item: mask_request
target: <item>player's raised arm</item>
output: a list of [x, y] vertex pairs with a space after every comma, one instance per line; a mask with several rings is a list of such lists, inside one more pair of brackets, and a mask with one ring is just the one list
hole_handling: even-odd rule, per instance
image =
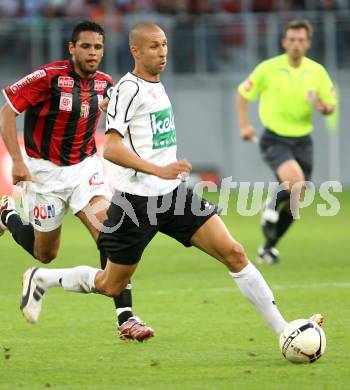
[[8, 103], [5, 103], [0, 111], [0, 132], [3, 139], [6, 147], [11, 157], [13, 165], [12, 168], [12, 174], [13, 184], [16, 184], [21, 181], [31, 181], [31, 176], [29, 171], [23, 160], [23, 158], [18, 141], [17, 137], [16, 124], [16, 112], [12, 109]]
[[137, 172], [141, 172], [154, 175], [164, 179], [176, 179], [179, 174], [190, 172], [192, 168], [191, 164], [185, 160], [181, 160], [162, 167], [147, 161], [141, 158], [134, 152], [121, 143], [123, 138], [119, 132], [115, 131], [111, 131], [106, 134], [103, 155], [105, 159], [120, 166], [133, 169]]

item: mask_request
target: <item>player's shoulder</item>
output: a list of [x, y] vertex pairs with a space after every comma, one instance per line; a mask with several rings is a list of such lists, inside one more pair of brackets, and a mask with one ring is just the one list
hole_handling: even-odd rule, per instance
[[34, 70], [34, 71], [23, 78], [26, 82], [26, 84], [28, 84], [36, 82], [44, 78], [52, 77], [54, 72], [55, 73], [62, 71], [62, 69], [65, 69], [70, 66], [68, 61], [61, 61], [57, 62], [53, 62], [46, 64], [43, 65]]
[[114, 83], [112, 76], [107, 73], [103, 72], [97, 69], [95, 78], [98, 80], [104, 80], [111, 84], [115, 84]]
[[[39, 85], [41, 86], [48, 86], [47, 81], [49, 77], [48, 72], [46, 69], [46, 65], [43, 65], [32, 72], [32, 73], [28, 74], [12, 84], [5, 88], [5, 92], [12, 94], [16, 94], [25, 88], [26, 89], [36, 87]], [[47, 64], [48, 66], [52, 64]]]
[[58, 74], [66, 73], [66, 72], [71, 70], [71, 66], [69, 61], [67, 60], [62, 60], [64, 61], [59, 61], [48, 63], [38, 68], [44, 70], [48, 76], [52, 76]]
[[130, 72], [128, 72], [118, 81], [117, 85], [119, 85], [127, 83], [129, 85], [133, 84], [138, 85], [140, 85], [140, 82], [141, 80]]
[[119, 91], [133, 93], [138, 93], [140, 89], [140, 79], [129, 72], [120, 79], [116, 85], [116, 90]]

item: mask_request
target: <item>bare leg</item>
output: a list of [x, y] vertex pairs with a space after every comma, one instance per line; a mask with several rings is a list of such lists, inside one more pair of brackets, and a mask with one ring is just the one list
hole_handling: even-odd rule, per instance
[[[80, 212], [75, 215], [83, 222], [83, 223], [87, 228], [96, 242], [97, 240], [101, 224], [107, 219], [107, 210], [110, 204], [110, 200], [105, 197], [97, 196], [92, 198], [88, 205]], [[115, 307], [119, 326], [126, 322], [129, 318], [133, 317], [132, 306], [132, 285], [130, 280], [129, 280], [122, 291], [118, 295], [113, 297]], [[105, 269], [107, 262], [107, 254], [100, 248], [100, 256], [101, 268]]]
[[253, 303], [278, 336], [286, 324], [286, 322], [280, 313], [275, 303], [274, 297], [269, 287], [261, 274], [252, 263], [249, 262], [242, 246], [233, 239], [225, 225], [222, 221], [219, 216], [215, 215], [208, 220], [197, 231], [192, 237], [191, 242], [197, 247], [215, 258], [226, 265], [243, 295]]

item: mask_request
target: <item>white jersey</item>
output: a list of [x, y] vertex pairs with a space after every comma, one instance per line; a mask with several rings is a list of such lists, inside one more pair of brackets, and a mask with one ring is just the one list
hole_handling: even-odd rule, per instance
[[[115, 129], [123, 136], [123, 144], [135, 152], [143, 159], [160, 166], [164, 166], [177, 161], [176, 132], [172, 107], [163, 85], [159, 82], [149, 82], [139, 78], [128, 72], [118, 83], [113, 90], [107, 111], [106, 130]], [[120, 191], [141, 196], [155, 196], [167, 194], [173, 190], [180, 184], [180, 180], [165, 180], [153, 175], [137, 172], [130, 168], [119, 167], [120, 171], [114, 187]]]

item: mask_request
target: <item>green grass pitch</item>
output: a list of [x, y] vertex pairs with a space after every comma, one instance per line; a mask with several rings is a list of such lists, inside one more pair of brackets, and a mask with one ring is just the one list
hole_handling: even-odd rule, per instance
[[[159, 234], [147, 249], [133, 280], [135, 313], [156, 329], [156, 337], [146, 343], [119, 341], [115, 331], [115, 317], [112, 301], [102, 296], [67, 293], [58, 288], [50, 290], [44, 300], [40, 321], [34, 326], [25, 322], [19, 310], [22, 272], [37, 262], [14, 243], [8, 233], [0, 238], [0, 389], [95, 389], [163, 390], [280, 389], [345, 389], [350, 387], [349, 353], [350, 349], [350, 191], [337, 195], [341, 202], [341, 212], [335, 217], [319, 217], [316, 212], [316, 201], [301, 213], [301, 220], [295, 224], [279, 247], [284, 262], [281, 266], [259, 266], [274, 292], [276, 300], [287, 320], [306, 317], [316, 312], [322, 312], [326, 318], [325, 329], [328, 344], [325, 356], [313, 365], [292, 365], [283, 358], [279, 351], [277, 339], [251, 304], [244, 299], [223, 266], [194, 248], [188, 249]], [[49, 267], [69, 267], [82, 264], [97, 266], [98, 253], [91, 238], [77, 219], [68, 214], [64, 222], [61, 248], [58, 257]], [[235, 198], [232, 197], [229, 214], [224, 219], [233, 235], [244, 245], [250, 258], [254, 259], [257, 247], [261, 241], [258, 217], [241, 217], [235, 211]]]

